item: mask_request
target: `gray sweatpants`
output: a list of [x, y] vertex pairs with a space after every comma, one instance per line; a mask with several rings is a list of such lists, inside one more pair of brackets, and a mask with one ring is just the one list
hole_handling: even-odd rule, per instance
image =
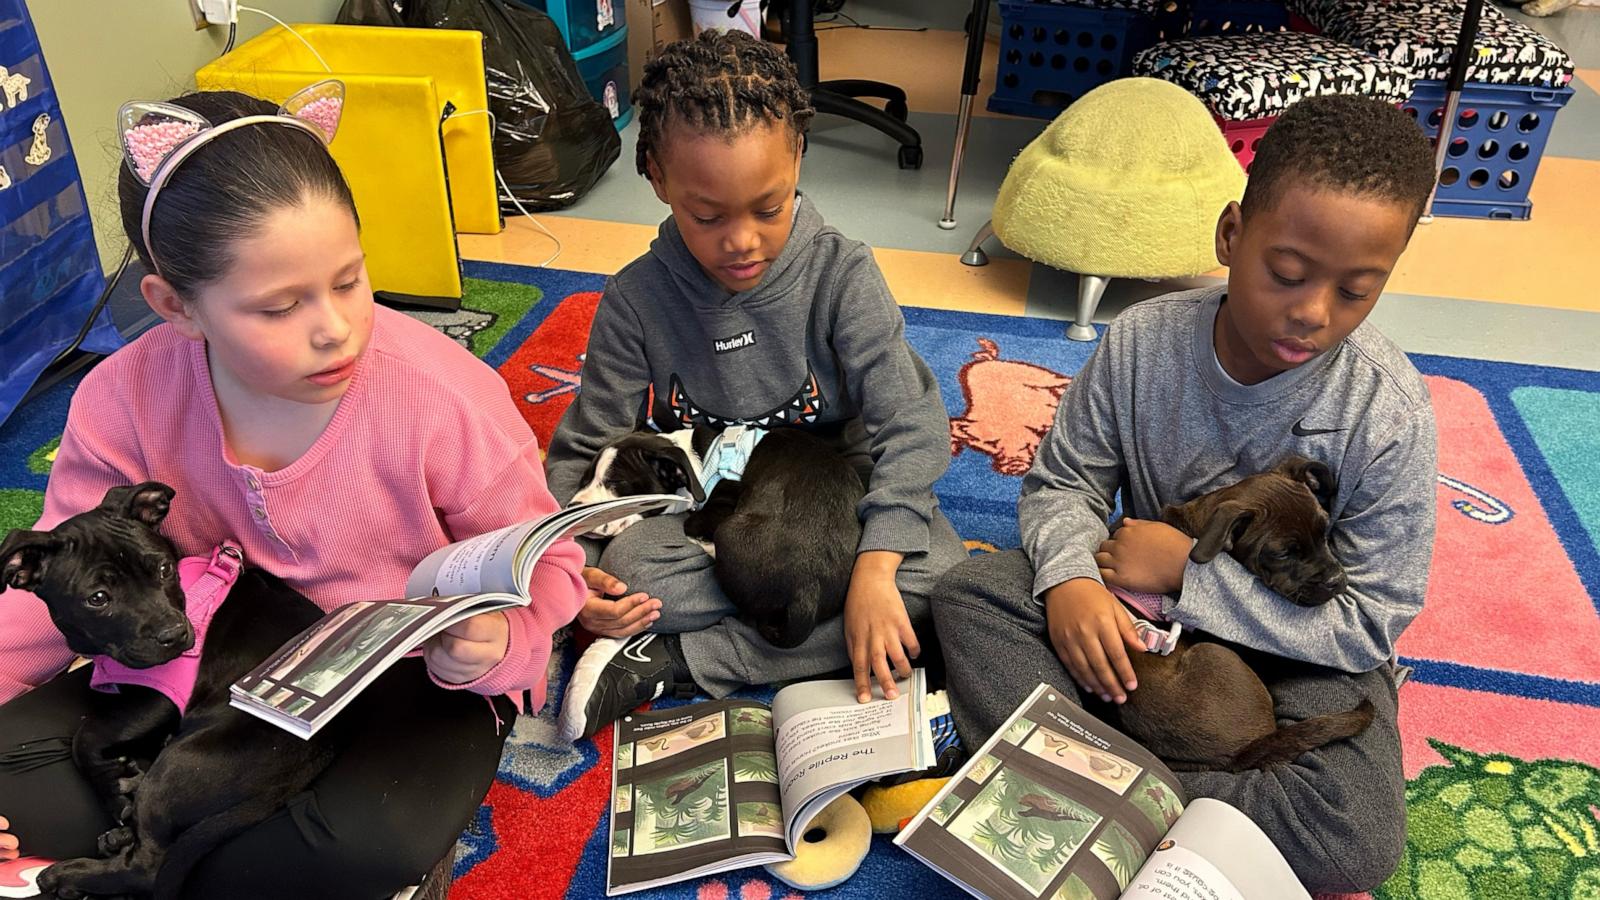
[[[1331, 744], [1301, 756], [1293, 765], [1238, 773], [1212, 772], [1178, 773], [1190, 797], [1213, 797], [1244, 811], [1275, 843], [1311, 892], [1356, 892], [1374, 889], [1396, 869], [1405, 838], [1404, 782], [1397, 722], [1397, 693], [1387, 668], [1354, 676], [1313, 666], [1296, 666], [1291, 675], [1270, 685], [1281, 723], [1351, 709], [1364, 697], [1372, 701], [1376, 715], [1370, 727], [1356, 738]], [[980, 747], [1041, 681], [1063, 689], [1074, 683], [1048, 640], [1043, 607], [1032, 598], [1033, 568], [1021, 550], [974, 557], [946, 573], [933, 592], [933, 614], [947, 664], [949, 696], [956, 725], [966, 747]]]
[[[629, 591], [644, 591], [662, 599], [661, 615], [652, 630], [680, 635], [681, 647], [697, 684], [713, 697], [722, 697], [742, 687], [815, 677], [850, 666], [840, 617], [819, 624], [807, 641], [792, 649], [777, 649], [765, 641], [752, 627], [736, 618], [736, 610], [715, 580], [712, 558], [683, 534], [684, 515], [653, 516], [627, 528], [605, 546], [596, 565], [628, 585]], [[940, 575], [967, 556], [964, 546], [946, 519], [936, 510], [930, 526], [930, 551], [906, 556], [895, 579], [914, 627], [929, 623], [929, 596]]]

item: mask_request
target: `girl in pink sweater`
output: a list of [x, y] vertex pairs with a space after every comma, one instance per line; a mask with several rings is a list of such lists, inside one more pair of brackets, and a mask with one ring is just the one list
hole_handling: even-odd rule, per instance
[[[73, 399], [38, 530], [95, 506], [110, 486], [158, 479], [177, 490], [163, 530], [184, 556], [202, 554], [229, 537], [243, 546], [247, 564], [269, 569], [327, 611], [353, 601], [399, 597], [414, 564], [445, 544], [554, 511], [535, 440], [496, 373], [446, 336], [406, 316], [373, 305], [352, 196], [322, 137], [342, 101], [321, 104], [323, 116], [286, 120], [271, 104], [235, 93], [200, 93], [174, 100], [220, 132], [195, 136], [182, 120], [162, 131], [129, 127], [129, 161], [119, 183], [124, 229], [150, 271], [139, 287], [164, 322], [89, 372]], [[581, 550], [569, 541], [555, 547], [536, 565], [529, 608], [483, 614], [456, 625], [379, 680], [362, 739], [288, 810], [218, 848], [191, 876], [186, 897], [382, 897], [418, 880], [450, 849], [492, 781], [514, 705], [501, 695], [520, 694], [529, 713], [543, 705], [552, 633], [572, 619], [585, 599]], [[95, 836], [111, 826], [63, 752], [79, 717], [92, 702], [85, 671], [60, 674], [73, 657], [36, 597], [9, 590], [0, 640], [0, 794], [0, 857], [94, 855]], [[62, 747], [49, 765], [7, 766], [6, 750], [38, 762], [39, 748]], [[265, 120], [219, 129], [231, 119], [265, 115]]]

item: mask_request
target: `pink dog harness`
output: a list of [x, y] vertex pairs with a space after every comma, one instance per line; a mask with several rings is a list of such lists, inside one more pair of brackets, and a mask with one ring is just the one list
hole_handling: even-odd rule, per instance
[[185, 711], [193, 693], [206, 633], [213, 617], [226, 599], [242, 568], [242, 551], [233, 541], [224, 541], [210, 557], [198, 556], [184, 558], [178, 564], [179, 579], [185, 594], [186, 612], [194, 631], [194, 646], [175, 659], [154, 667], [135, 669], [124, 665], [105, 655], [93, 657], [94, 667], [91, 679], [91, 688], [115, 693], [120, 685], [137, 685], [155, 690], [172, 700], [181, 713]]
[[1162, 603], [1165, 598], [1161, 595], [1128, 591], [1124, 589], [1107, 585], [1108, 589], [1134, 613], [1133, 620], [1136, 631], [1145, 644], [1147, 651], [1167, 655], [1175, 648], [1182, 631], [1181, 623], [1172, 623], [1170, 629], [1163, 630], [1151, 622], [1167, 622], [1162, 612]]

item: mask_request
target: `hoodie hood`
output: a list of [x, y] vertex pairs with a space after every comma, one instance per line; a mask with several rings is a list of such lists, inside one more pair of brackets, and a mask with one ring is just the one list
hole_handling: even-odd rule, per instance
[[723, 309], [735, 306], [755, 306], [783, 296], [803, 277], [805, 266], [797, 266], [796, 261], [808, 257], [810, 247], [824, 228], [822, 217], [804, 195], [797, 192], [791, 233], [779, 257], [769, 266], [756, 286], [743, 292], [731, 293], [707, 273], [692, 254], [683, 239], [674, 218], [670, 216], [662, 223], [650, 250], [666, 267], [677, 289], [696, 306]]

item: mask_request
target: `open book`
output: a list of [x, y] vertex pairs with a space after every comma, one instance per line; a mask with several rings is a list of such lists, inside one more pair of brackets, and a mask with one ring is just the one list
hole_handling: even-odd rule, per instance
[[812, 818], [831, 801], [862, 782], [933, 765], [935, 750], [926, 712], [924, 672], [919, 669], [899, 684], [899, 698], [859, 704], [851, 680], [804, 682], [779, 690], [770, 705], [731, 698], [627, 716], [616, 725], [607, 894], [611, 896], [734, 869], [789, 860]]
[[1309, 896], [1269, 838], [1245, 815], [1226, 803], [1205, 797], [1189, 802], [1176, 776], [1143, 747], [1086, 713], [1063, 693], [1043, 683], [895, 839], [896, 843], [974, 895], [1002, 900], [1114, 900], [1309, 900]]
[[558, 540], [582, 534], [610, 521], [659, 510], [679, 511], [688, 501], [672, 495], [643, 495], [572, 505], [536, 520], [500, 529], [440, 548], [422, 560], [413, 571], [404, 590], [410, 599], [361, 601], [341, 606], [291, 640], [231, 687], [231, 705], [307, 739], [314, 734], [387, 668], [437, 633], [466, 618], [483, 613], [531, 604], [526, 590], [538, 559]]

